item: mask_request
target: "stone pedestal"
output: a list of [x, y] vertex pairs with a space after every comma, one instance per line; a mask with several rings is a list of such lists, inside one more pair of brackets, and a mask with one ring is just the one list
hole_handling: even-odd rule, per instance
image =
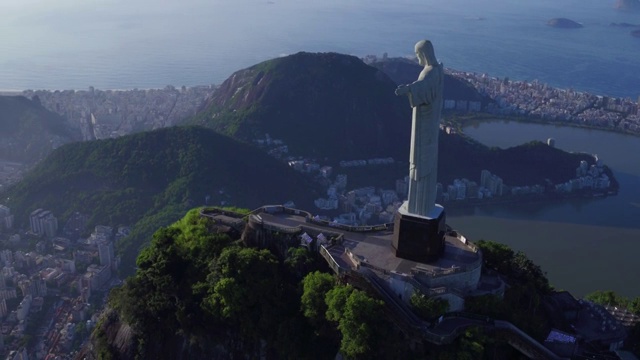
[[427, 216], [422, 216], [411, 214], [407, 211], [407, 201], [399, 209], [395, 216], [393, 240], [393, 245], [396, 257], [424, 263], [432, 262], [436, 260], [443, 254], [445, 245], [444, 237], [446, 230], [446, 218], [444, 210], [442, 206], [436, 204]]

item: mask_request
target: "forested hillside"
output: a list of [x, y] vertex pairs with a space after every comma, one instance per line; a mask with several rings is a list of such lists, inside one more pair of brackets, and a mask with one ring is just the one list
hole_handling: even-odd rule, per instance
[[118, 245], [123, 261], [123, 274], [130, 274], [140, 246], [146, 242], [158, 227], [167, 225], [180, 218], [188, 208], [205, 204], [232, 204], [251, 208], [270, 203], [283, 203], [291, 199], [303, 207], [309, 206], [314, 194], [307, 180], [284, 164], [273, 159], [259, 150], [207, 129], [195, 127], [174, 127], [114, 139], [68, 144], [56, 150], [20, 182], [7, 192], [7, 204], [15, 215], [17, 226], [28, 224], [28, 213], [37, 208], [50, 209], [59, 219], [61, 229], [71, 214], [78, 212], [89, 215], [87, 233], [97, 224], [116, 226], [121, 225], [131, 226], [133, 231], [131, 236]]

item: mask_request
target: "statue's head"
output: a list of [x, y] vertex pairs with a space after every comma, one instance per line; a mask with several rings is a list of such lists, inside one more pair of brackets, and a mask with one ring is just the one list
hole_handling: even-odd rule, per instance
[[428, 65], [433, 65], [437, 63], [434, 50], [432, 43], [428, 40], [422, 40], [415, 44], [415, 53], [419, 60], [419, 64], [423, 66]]

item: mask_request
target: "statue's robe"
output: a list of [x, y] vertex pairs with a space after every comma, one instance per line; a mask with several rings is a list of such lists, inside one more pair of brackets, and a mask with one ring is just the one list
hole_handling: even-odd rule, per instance
[[437, 177], [438, 147], [438, 140], [440, 117], [443, 105], [443, 94], [444, 72], [442, 63], [424, 67], [417, 81], [408, 85], [410, 89], [409, 97], [410, 103], [413, 108], [410, 165], [410, 178], [408, 200], [408, 212], [416, 215], [427, 216], [435, 205]]

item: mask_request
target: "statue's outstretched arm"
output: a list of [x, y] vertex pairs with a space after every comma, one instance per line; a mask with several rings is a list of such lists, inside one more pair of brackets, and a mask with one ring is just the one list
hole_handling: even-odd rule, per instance
[[395, 94], [399, 96], [409, 94], [411, 91], [411, 89], [409, 85], [405, 84], [403, 85], [399, 85], [395, 91]]

